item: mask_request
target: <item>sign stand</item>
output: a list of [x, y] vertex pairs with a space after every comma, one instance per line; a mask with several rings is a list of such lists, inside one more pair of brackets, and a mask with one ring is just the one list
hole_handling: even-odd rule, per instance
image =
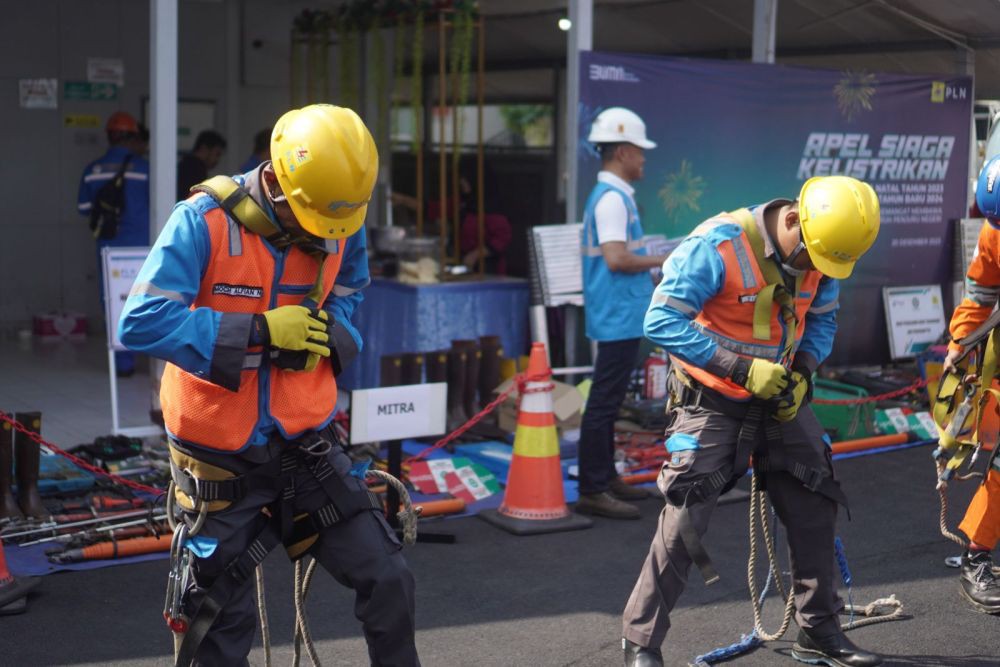
[[101, 250], [102, 259], [105, 317], [106, 325], [111, 406], [112, 434], [133, 437], [145, 437], [162, 435], [163, 431], [159, 426], [151, 425], [136, 427], [121, 427], [120, 422], [118, 383], [115, 353], [126, 349], [117, 338], [117, 323], [135, 278], [150, 249], [145, 247], [106, 247]]
[[[353, 391], [351, 395], [351, 442], [355, 444], [368, 442], [383, 441], [388, 442], [388, 473], [399, 479], [402, 474], [402, 439], [429, 436], [437, 436], [446, 433], [445, 419], [447, 387], [446, 383], [414, 384]], [[400, 507], [399, 494], [388, 484], [386, 500], [389, 524], [398, 530], [398, 521], [396, 517]], [[455, 543], [455, 535], [418, 532], [417, 541], [428, 543]]]

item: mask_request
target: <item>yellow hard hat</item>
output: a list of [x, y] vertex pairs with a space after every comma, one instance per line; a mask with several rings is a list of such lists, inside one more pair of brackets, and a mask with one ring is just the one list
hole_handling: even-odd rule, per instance
[[350, 237], [362, 226], [378, 172], [377, 148], [369, 131], [359, 116], [351, 109], [323, 104], [316, 104], [287, 112], [276, 122], [271, 137], [271, 154], [275, 172], [282, 190], [300, 225], [308, 232], [319, 237], [335, 239]]
[[845, 279], [850, 276], [857, 261], [874, 243], [880, 226], [880, 208], [877, 195], [870, 185], [854, 178], [843, 176], [812, 177], [804, 183], [799, 196], [799, 209], [800, 227], [805, 247], [814, 266], [823, 274], [838, 279]]

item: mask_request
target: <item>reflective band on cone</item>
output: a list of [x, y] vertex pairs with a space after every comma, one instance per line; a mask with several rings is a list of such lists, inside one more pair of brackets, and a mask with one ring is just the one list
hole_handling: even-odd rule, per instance
[[562, 473], [559, 457], [559, 443], [553, 410], [551, 375], [544, 344], [536, 342], [532, 348], [526, 376], [532, 379], [527, 382], [520, 400], [513, 454], [503, 502], [498, 510], [491, 510], [478, 514], [485, 520], [515, 534], [532, 534], [589, 528], [593, 523], [587, 518], [571, 513], [565, 503]]

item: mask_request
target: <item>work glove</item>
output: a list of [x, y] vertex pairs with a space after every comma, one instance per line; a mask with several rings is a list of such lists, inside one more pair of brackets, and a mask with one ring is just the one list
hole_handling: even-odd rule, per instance
[[781, 422], [788, 422], [793, 420], [804, 403], [809, 399], [811, 386], [810, 378], [797, 370], [790, 371], [790, 382], [791, 386], [786, 399], [781, 401], [775, 413], [775, 418]]
[[320, 310], [311, 310], [301, 305], [288, 305], [267, 311], [260, 315], [266, 324], [266, 332], [261, 330], [262, 343], [281, 350], [304, 351], [328, 358], [330, 351], [326, 344], [329, 338], [326, 329], [327, 312]]
[[[358, 346], [346, 328], [334, 320], [329, 320], [326, 325], [326, 331], [328, 336], [327, 347], [334, 377], [338, 377], [353, 361], [359, 352]], [[272, 355], [272, 363], [285, 370], [300, 371], [313, 371], [319, 363], [319, 355], [313, 352], [300, 351], [276, 350]]]
[[740, 358], [729, 376], [733, 381], [741, 385], [757, 398], [764, 400], [771, 400], [786, 390], [788, 386], [788, 371], [784, 366], [758, 358], [751, 360]]

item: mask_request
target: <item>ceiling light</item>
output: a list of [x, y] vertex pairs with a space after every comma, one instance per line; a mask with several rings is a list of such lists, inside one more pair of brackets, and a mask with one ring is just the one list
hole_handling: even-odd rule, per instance
[[560, 30], [565, 31], [569, 31], [572, 25], [572, 23], [570, 19], [563, 17], [558, 20], [558, 26]]

